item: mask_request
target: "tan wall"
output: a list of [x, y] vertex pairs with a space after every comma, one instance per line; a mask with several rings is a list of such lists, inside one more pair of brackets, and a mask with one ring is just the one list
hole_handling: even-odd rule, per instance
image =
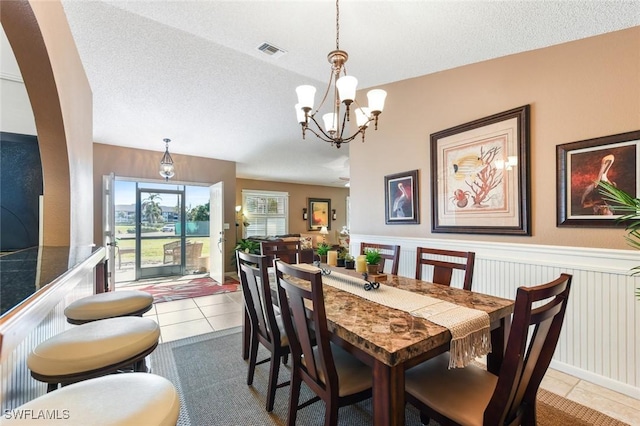
[[51, 246], [86, 245], [92, 242], [92, 219], [93, 192], [91, 187], [92, 165], [92, 94], [60, 1], [13, 1], [2, 3], [2, 25], [16, 57], [29, 97], [35, 120], [43, 168], [44, 193], [43, 202], [43, 244]]
[[[378, 131], [368, 130], [365, 144], [353, 144], [350, 148], [351, 184], [351, 232], [359, 234], [413, 236], [438, 238], [499, 241], [534, 244], [627, 249], [621, 229], [575, 228], [557, 228], [556, 223], [556, 189], [555, 145], [640, 129], [640, 26], [630, 29], [556, 46], [501, 58], [390, 84], [383, 87], [388, 93], [385, 111], [381, 116]], [[532, 237], [518, 237], [431, 233], [431, 215], [430, 134], [526, 104], [531, 104], [531, 137]], [[421, 225], [384, 225], [384, 176], [414, 169], [420, 170]]]
[[[94, 239], [97, 244], [102, 244], [102, 196], [102, 176], [107, 175], [113, 172], [118, 177], [161, 180], [158, 170], [162, 152], [134, 149], [95, 143], [94, 148], [94, 191], [96, 195], [94, 205]], [[235, 186], [235, 163], [227, 161], [198, 157], [188, 156], [172, 153], [175, 169], [175, 176], [169, 182], [184, 183], [214, 184], [222, 180], [224, 188], [224, 221], [230, 224], [230, 228], [226, 234], [226, 251], [225, 264], [229, 264], [235, 243], [234, 212], [236, 191]], [[228, 265], [227, 270], [233, 269]]]
[[302, 217], [302, 209], [308, 207], [307, 198], [322, 198], [331, 199], [331, 208], [336, 210], [337, 220], [331, 222], [331, 229], [326, 241], [332, 243], [337, 243], [337, 236], [342, 227], [346, 225], [346, 199], [349, 194], [349, 188], [343, 188], [274, 182], [268, 181], [241, 179], [237, 179], [236, 184], [236, 205], [242, 205], [242, 189], [278, 191], [289, 192], [289, 233], [313, 234], [317, 234], [317, 231], [308, 231], [307, 223]]

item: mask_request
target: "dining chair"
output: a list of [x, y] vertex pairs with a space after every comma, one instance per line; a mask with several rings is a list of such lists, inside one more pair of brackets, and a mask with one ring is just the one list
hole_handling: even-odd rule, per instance
[[448, 369], [448, 352], [405, 371], [405, 388], [407, 401], [421, 410], [421, 422], [428, 425], [430, 417], [443, 425], [536, 425], [536, 394], [554, 353], [562, 326], [568, 300], [572, 276], [562, 273], [559, 278], [539, 286], [518, 288], [512, 322], [501, 368], [497, 376], [471, 364], [464, 368]]
[[[238, 270], [242, 287], [246, 310], [248, 314], [250, 323], [249, 344], [249, 366], [247, 378], [247, 385], [252, 385], [256, 366], [270, 361], [269, 381], [267, 390], [266, 409], [269, 412], [273, 411], [276, 389], [288, 385], [288, 382], [277, 384], [281, 358], [286, 363], [289, 352], [289, 344], [280, 315], [276, 315], [273, 303], [267, 268], [267, 258], [263, 255], [255, 255], [237, 251]], [[269, 358], [257, 362], [258, 343], [263, 345], [271, 354]]]
[[[372, 369], [340, 347], [330, 342], [330, 333], [328, 329], [320, 271], [311, 271], [276, 260], [276, 277], [279, 301], [283, 320], [289, 339], [292, 357], [291, 386], [287, 425], [295, 425], [297, 411], [322, 399], [325, 403], [325, 426], [337, 424], [339, 407], [349, 405], [371, 397], [372, 391]], [[303, 381], [317, 396], [299, 405], [300, 389]]]
[[268, 266], [272, 266], [274, 258], [278, 258], [287, 263], [292, 264], [300, 263], [301, 253], [301, 245], [300, 241], [261, 241], [261, 254], [267, 256]]
[[[443, 285], [450, 286], [453, 273], [455, 269], [464, 271], [463, 289], [471, 291], [474, 268], [475, 252], [469, 252], [446, 250], [422, 247], [417, 247], [416, 273], [414, 277], [418, 280], [422, 280], [423, 265], [429, 265], [433, 267], [433, 272], [431, 282]], [[459, 263], [442, 260], [445, 256], [459, 259]]]
[[391, 275], [397, 275], [399, 266], [400, 246], [398, 245], [388, 245], [362, 242], [360, 251], [363, 256], [368, 248], [377, 249], [380, 253], [383, 260], [383, 264], [382, 269], [384, 270], [385, 265], [387, 260], [391, 261]]

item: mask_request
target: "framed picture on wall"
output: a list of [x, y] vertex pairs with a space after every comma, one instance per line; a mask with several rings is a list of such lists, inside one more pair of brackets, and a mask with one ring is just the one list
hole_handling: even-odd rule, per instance
[[418, 170], [411, 171], [385, 176], [385, 224], [419, 224], [419, 211]]
[[432, 134], [431, 139], [432, 207], [432, 233], [457, 233], [523, 235], [531, 235], [529, 202], [530, 196], [529, 169], [529, 104]]
[[308, 198], [308, 230], [319, 230], [325, 225], [329, 231], [331, 228], [331, 199], [312, 198]]
[[599, 191], [598, 182], [602, 181], [610, 183], [636, 198], [640, 192], [640, 130], [625, 133], [591, 139], [558, 145], [556, 149], [557, 173], [557, 226], [605, 227], [626, 226], [616, 220], [621, 216], [614, 213]]

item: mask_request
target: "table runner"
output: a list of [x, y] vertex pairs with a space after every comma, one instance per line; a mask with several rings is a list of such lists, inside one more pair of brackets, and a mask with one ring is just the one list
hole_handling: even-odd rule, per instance
[[[332, 271], [331, 275], [323, 275], [323, 283], [387, 307], [404, 311], [449, 329], [452, 335], [450, 347], [450, 361], [449, 368], [464, 367], [477, 357], [483, 356], [491, 352], [490, 327], [490, 322], [488, 314], [482, 311], [461, 306], [432, 297], [381, 284], [379, 288], [368, 291], [364, 290], [365, 280]], [[316, 271], [320, 268], [305, 263], [296, 265], [303, 269]]]

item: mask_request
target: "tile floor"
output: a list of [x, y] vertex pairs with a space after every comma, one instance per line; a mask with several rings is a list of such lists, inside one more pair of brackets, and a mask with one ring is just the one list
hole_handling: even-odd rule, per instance
[[[242, 322], [243, 308], [242, 292], [228, 293], [156, 304], [145, 316], [153, 319], [158, 322], [161, 328], [161, 343], [233, 327], [240, 326]], [[543, 388], [574, 401], [592, 408], [631, 425], [640, 425], [640, 400], [618, 393], [572, 376], [555, 370], [549, 370], [542, 383]], [[128, 286], [125, 289], [131, 289], [136, 287]]]

